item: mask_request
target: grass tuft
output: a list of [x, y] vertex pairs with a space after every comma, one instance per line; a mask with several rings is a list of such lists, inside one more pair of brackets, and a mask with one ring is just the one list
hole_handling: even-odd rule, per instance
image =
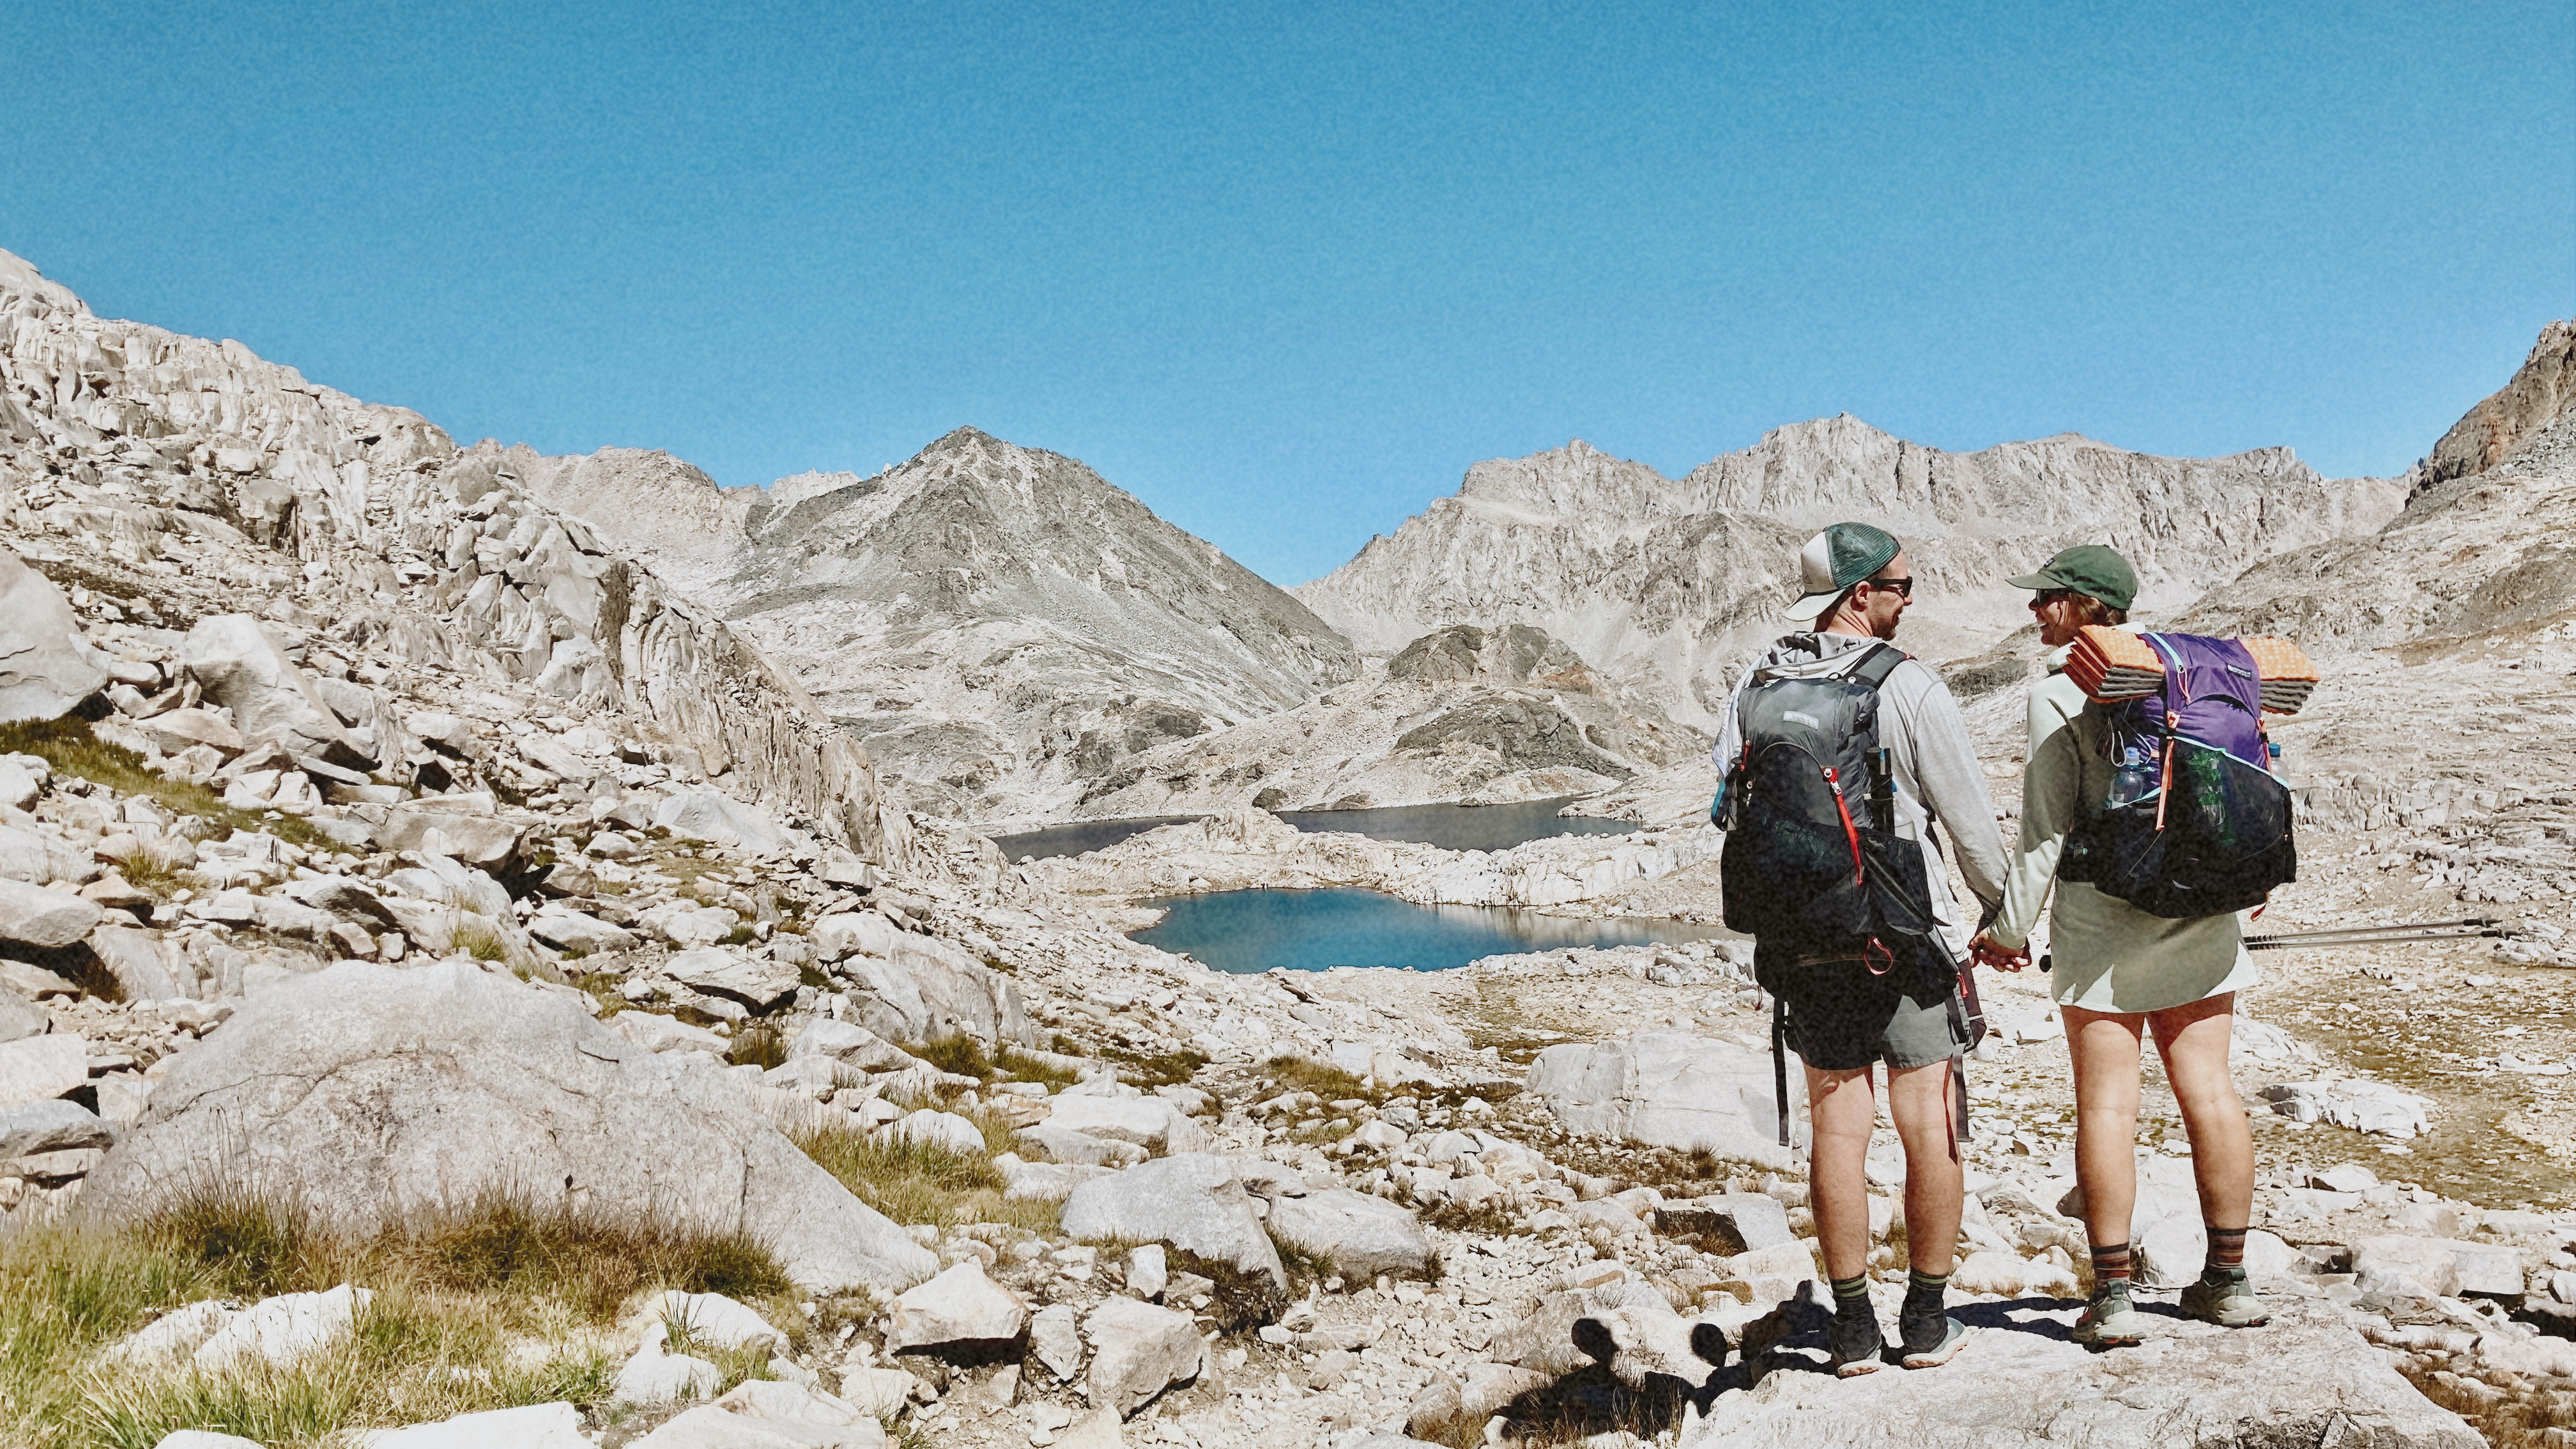
[[[1194, 1273], [1213, 1282], [1208, 1313], [1220, 1333], [1231, 1335], [1250, 1331], [1276, 1320], [1310, 1279], [1299, 1275], [1305, 1259], [1288, 1268], [1290, 1287], [1284, 1291], [1266, 1272], [1242, 1270], [1229, 1263], [1204, 1258], [1194, 1253], [1166, 1246], [1167, 1263], [1172, 1273]], [[1286, 1243], [1277, 1243], [1284, 1265], [1288, 1264], [1290, 1249]]]
[[298, 1198], [224, 1180], [187, 1192], [135, 1226], [133, 1237], [198, 1273], [219, 1297], [252, 1299], [286, 1293], [325, 1290], [345, 1280], [355, 1265], [346, 1246], [321, 1228], [315, 1214]]
[[1069, 1068], [1033, 1058], [1005, 1045], [994, 1055], [993, 1062], [996, 1069], [1018, 1080], [1041, 1082], [1060, 1087], [1071, 1085], [1079, 1080], [1077, 1073]]
[[1294, 1290], [1302, 1290], [1308, 1283], [1319, 1283], [1339, 1274], [1339, 1266], [1328, 1254], [1285, 1239], [1273, 1234], [1271, 1238]]
[[1188, 1048], [1165, 1053], [1143, 1053], [1116, 1047], [1104, 1047], [1100, 1055], [1126, 1068], [1120, 1074], [1123, 1080], [1148, 1088], [1165, 1085], [1187, 1084], [1211, 1059], [1205, 1054]]
[[569, 1207], [535, 1208], [510, 1195], [491, 1192], [460, 1208], [427, 1217], [409, 1226], [391, 1253], [410, 1259], [429, 1281], [451, 1289], [551, 1295], [596, 1318], [612, 1318], [626, 1298], [650, 1288], [666, 1287], [751, 1301], [791, 1293], [793, 1284], [767, 1245], [739, 1230], [702, 1231], [657, 1220], [654, 1215], [605, 1216], [578, 1212]]
[[757, 1065], [765, 1071], [785, 1064], [788, 1055], [786, 1038], [771, 1024], [763, 1022], [751, 1025], [736, 1035], [727, 1050], [727, 1060], [734, 1065]]
[[1261, 1070], [1277, 1092], [1310, 1091], [1326, 1102], [1356, 1098], [1381, 1104], [1387, 1093], [1365, 1086], [1361, 1078], [1337, 1066], [1310, 1058], [1282, 1054], [1264, 1063]]
[[619, 991], [623, 979], [612, 973], [599, 972], [579, 975], [572, 984], [592, 997], [599, 1007], [598, 1018], [603, 1021], [633, 1007]]
[[990, 1079], [994, 1072], [994, 1064], [981, 1044], [970, 1036], [956, 1034], [904, 1048], [912, 1055], [946, 1072], [975, 1078], [981, 1081]]
[[1459, 1232], [1493, 1236], [1521, 1235], [1528, 1231], [1522, 1220], [1496, 1196], [1484, 1199], [1470, 1205], [1444, 1200], [1421, 1211], [1421, 1221], [1428, 1226]]
[[509, 945], [506, 937], [496, 925], [482, 917], [468, 912], [458, 911], [451, 936], [451, 949], [482, 962], [501, 963], [509, 958]]

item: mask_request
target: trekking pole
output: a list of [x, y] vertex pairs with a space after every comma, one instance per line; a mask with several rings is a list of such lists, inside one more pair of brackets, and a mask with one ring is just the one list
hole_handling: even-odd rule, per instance
[[2422, 922], [2387, 926], [2330, 928], [2313, 931], [2275, 933], [2245, 937], [2243, 944], [2248, 951], [2301, 948], [2323, 948], [2491, 938], [2511, 938], [2520, 934], [2495, 917], [2473, 917], [2456, 921]]

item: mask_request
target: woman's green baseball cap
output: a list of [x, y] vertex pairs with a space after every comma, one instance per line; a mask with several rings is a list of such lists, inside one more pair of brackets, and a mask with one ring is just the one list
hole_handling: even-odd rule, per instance
[[2121, 554], [2106, 545], [2081, 545], [2062, 550], [2036, 573], [2006, 580], [2010, 586], [2035, 590], [2065, 588], [2098, 600], [2114, 609], [2127, 610], [2133, 603], [2140, 585], [2135, 570]]

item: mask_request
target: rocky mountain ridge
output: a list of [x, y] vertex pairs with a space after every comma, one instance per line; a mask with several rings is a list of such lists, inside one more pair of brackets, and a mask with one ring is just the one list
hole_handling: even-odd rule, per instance
[[1635, 776], [1705, 754], [1707, 736], [1674, 723], [1650, 703], [1616, 700], [1580, 656], [1542, 631], [1524, 624], [1485, 629], [1461, 623], [1422, 636], [1388, 658], [1365, 657], [1358, 678], [1292, 708], [1134, 755], [1113, 774], [1089, 783], [1075, 813], [1082, 818], [1115, 819], [1240, 808], [1345, 810], [1429, 803], [1495, 804], [1594, 794]]
[[538, 496], [578, 516], [675, 579], [796, 677], [836, 720], [865, 741], [888, 786], [912, 807], [962, 819], [1061, 818], [1101, 780], [1155, 746], [1286, 709], [1355, 676], [1351, 646], [1293, 599], [1073, 460], [961, 428], [875, 478], [810, 474], [763, 489], [723, 489], [667, 455], [611, 450], [590, 457], [517, 460]]
[[1527, 622], [1565, 640], [1619, 686], [1689, 724], [1707, 728], [1742, 659], [1783, 628], [1777, 607], [1796, 593], [1795, 551], [1815, 529], [1845, 516], [1879, 520], [1904, 539], [1921, 585], [1906, 644], [1935, 658], [1975, 652], [2022, 622], [2022, 594], [2000, 584], [2074, 542], [2112, 542], [2141, 566], [2144, 608], [2174, 608], [2240, 573], [2250, 557], [2373, 530], [2403, 503], [2405, 480], [2325, 480], [2280, 448], [2215, 459], [2157, 459], [2070, 434], [1958, 454], [1912, 444], [1846, 415], [1774, 429], [1748, 450], [1716, 458], [1678, 481], [1583, 445], [1471, 467], [1458, 492], [1365, 547], [1348, 565], [1292, 591], [1365, 648], [1391, 649], [1439, 624]]

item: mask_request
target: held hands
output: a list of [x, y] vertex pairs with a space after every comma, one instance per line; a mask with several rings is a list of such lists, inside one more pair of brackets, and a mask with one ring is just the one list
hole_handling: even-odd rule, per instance
[[2018, 972], [2030, 964], [2031, 958], [2027, 945], [2016, 948], [2006, 948], [1999, 944], [1990, 931], [1981, 931], [1970, 944], [1971, 953], [1977, 963], [2010, 972]]

